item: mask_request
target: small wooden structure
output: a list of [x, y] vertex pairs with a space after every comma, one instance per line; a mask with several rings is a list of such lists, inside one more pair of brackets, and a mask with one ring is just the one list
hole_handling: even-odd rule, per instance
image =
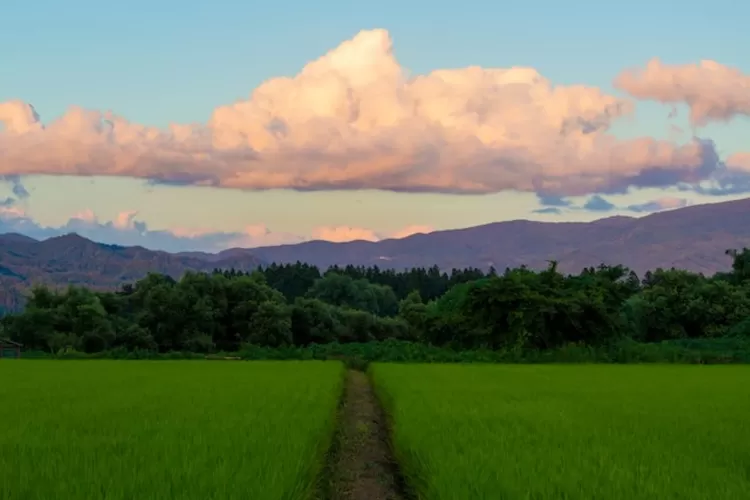
[[21, 350], [22, 344], [4, 338], [0, 338], [0, 359], [5, 358], [21, 358]]

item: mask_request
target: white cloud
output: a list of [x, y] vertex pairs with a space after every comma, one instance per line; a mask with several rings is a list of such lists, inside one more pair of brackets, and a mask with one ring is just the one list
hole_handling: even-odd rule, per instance
[[738, 115], [750, 116], [750, 75], [743, 74], [739, 69], [727, 66], [711, 60], [704, 60], [696, 64], [671, 65], [662, 63], [659, 59], [651, 59], [643, 69], [631, 69], [623, 71], [615, 80], [615, 86], [628, 92], [631, 96], [641, 99], [648, 99], [671, 104], [685, 103], [691, 110], [691, 122], [696, 125], [704, 125], [713, 121], [726, 121]]
[[213, 252], [236, 247], [253, 247], [296, 243], [319, 239], [337, 242], [363, 239], [374, 241], [386, 238], [402, 238], [418, 232], [428, 232], [432, 230], [429, 226], [409, 226], [393, 232], [377, 232], [371, 229], [347, 227], [314, 227], [310, 235], [299, 235], [286, 232], [276, 232], [261, 224], [249, 225], [239, 231], [231, 232], [221, 232], [205, 228], [150, 229], [145, 222], [137, 220], [137, 211], [130, 210], [121, 212], [111, 221], [103, 221], [90, 209], [79, 212], [70, 217], [66, 223], [58, 227], [45, 227], [37, 223], [20, 206], [0, 206], [0, 233], [9, 233], [16, 232], [40, 239], [47, 238], [73, 232], [99, 242], [129, 246], [136, 245], [173, 252], [184, 251], [202, 251]]
[[[628, 186], [661, 186], [707, 179], [719, 165], [713, 142], [696, 140], [684, 145], [648, 138], [620, 141], [607, 131], [615, 120], [632, 112], [634, 103], [586, 85], [555, 85], [531, 67], [445, 69], [411, 78], [394, 56], [390, 35], [384, 30], [363, 31], [305, 67], [293, 78], [272, 78], [255, 89], [248, 99], [217, 108], [206, 125], [173, 125], [163, 130], [131, 123], [116, 115], [73, 107], [62, 117], [43, 126], [33, 106], [17, 100], [0, 104], [0, 119], [6, 130], [0, 133], [0, 174], [103, 175], [135, 177], [159, 181], [249, 189], [290, 188], [305, 190], [374, 188], [398, 191], [493, 192], [508, 189], [554, 194], [579, 195], [623, 190]], [[713, 114], [712, 108], [696, 104], [703, 114]]]

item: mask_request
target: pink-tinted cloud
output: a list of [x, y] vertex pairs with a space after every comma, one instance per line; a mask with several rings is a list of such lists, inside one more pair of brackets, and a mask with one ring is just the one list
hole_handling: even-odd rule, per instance
[[700, 180], [711, 174], [716, 156], [711, 141], [697, 141], [681, 146], [649, 138], [621, 141], [607, 131], [612, 123], [633, 110], [632, 103], [586, 85], [554, 85], [531, 67], [501, 69], [474, 67], [441, 70], [411, 78], [394, 56], [390, 35], [384, 30], [364, 31], [304, 67], [296, 76], [270, 79], [254, 90], [248, 99], [217, 108], [206, 125], [172, 125], [164, 130], [135, 124], [113, 114], [72, 107], [64, 116], [43, 126], [33, 106], [17, 100], [0, 104], [0, 119], [6, 126], [0, 137], [0, 174], [103, 175], [136, 177], [162, 182], [248, 189], [291, 188], [301, 190], [372, 188], [399, 191], [424, 191], [470, 193], [511, 189], [573, 195], [622, 190], [630, 185], [653, 186]]
[[727, 163], [732, 169], [739, 170], [744, 170], [750, 173], [750, 153], [736, 153], [728, 158]]
[[726, 121], [738, 115], [750, 115], [750, 76], [733, 67], [726, 66], [714, 61], [704, 60], [697, 64], [671, 65], [662, 63], [659, 59], [652, 59], [643, 69], [631, 69], [623, 71], [615, 80], [615, 86], [627, 92], [638, 99], [648, 99], [671, 104], [683, 103], [689, 105], [691, 122], [696, 125], [704, 125], [712, 121]]
[[118, 213], [117, 217], [113, 220], [113, 224], [115, 228], [120, 229], [131, 229], [135, 227], [135, 218], [139, 211], [131, 210]]
[[90, 209], [86, 209], [72, 215], [70, 219], [79, 220], [86, 223], [97, 223], [98, 219], [97, 215]]
[[428, 233], [435, 230], [431, 226], [419, 225], [411, 225], [392, 232], [378, 232], [371, 229], [357, 227], [343, 226], [326, 226], [315, 228], [312, 233], [312, 239], [316, 239], [335, 242], [342, 242], [359, 240], [370, 241], [378, 241], [384, 239], [394, 238], [398, 239], [403, 238], [420, 233]]
[[643, 203], [631, 205], [627, 207], [627, 210], [635, 212], [648, 212], [648, 213], [674, 209], [686, 207], [686, 206], [690, 205], [690, 201], [684, 198], [670, 197], [663, 197], [658, 199]]
[[678, 188], [683, 191], [692, 191], [701, 194], [716, 196], [742, 194], [750, 192], [750, 153], [737, 153], [728, 157], [722, 168], [717, 170], [711, 177], [705, 181], [689, 185], [678, 185]]
[[284, 232], [273, 231], [264, 224], [254, 224], [246, 226], [240, 230], [231, 232], [219, 232], [214, 229], [204, 228], [170, 228], [168, 232], [181, 239], [188, 241], [195, 241], [200, 242], [213, 241], [211, 249], [240, 248], [298, 243], [309, 240], [305, 236]]
[[386, 237], [398, 239], [405, 238], [417, 234], [426, 234], [432, 232], [436, 230], [431, 226], [425, 225], [411, 225], [390, 234]]
[[26, 212], [22, 208], [15, 206], [11, 204], [3, 204], [0, 208], [0, 218], [5, 220], [16, 221], [22, 221], [27, 218]]
[[250, 248], [254, 247], [298, 243], [313, 240], [322, 240], [340, 242], [362, 239], [372, 241], [388, 238], [402, 238], [418, 232], [430, 232], [432, 228], [425, 226], [409, 226], [393, 232], [378, 232], [365, 228], [339, 227], [315, 227], [308, 236], [286, 232], [273, 231], [263, 224], [248, 225], [240, 231], [224, 232], [203, 228], [152, 229], [144, 222], [137, 219], [137, 211], [128, 210], [119, 213], [110, 221], [102, 221], [92, 210], [87, 209], [72, 215], [66, 223], [57, 227], [45, 227], [35, 221], [20, 207], [14, 204], [0, 204], [0, 233], [16, 232], [40, 239], [74, 232], [98, 242], [123, 245], [136, 245], [175, 252], [182, 251], [203, 251], [212, 252], [239, 247]]
[[333, 227], [319, 227], [314, 230], [312, 234], [313, 239], [337, 242], [342, 242], [359, 240], [370, 241], [377, 241], [380, 239], [376, 232], [370, 229], [345, 226], [337, 226]]

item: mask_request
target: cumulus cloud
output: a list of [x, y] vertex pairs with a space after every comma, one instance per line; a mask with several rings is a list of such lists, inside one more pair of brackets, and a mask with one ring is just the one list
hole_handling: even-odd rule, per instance
[[537, 209], [532, 211], [532, 213], [549, 215], [561, 215], [564, 213], [563, 212], [560, 208], [552, 206], [550, 207], [543, 208]]
[[531, 67], [445, 69], [412, 78], [396, 59], [388, 31], [364, 31], [304, 67], [296, 76], [270, 79], [254, 90], [248, 99], [216, 108], [206, 125], [171, 125], [164, 130], [135, 124], [111, 113], [71, 107], [65, 115], [44, 126], [32, 105], [21, 101], [1, 102], [0, 174], [97, 175], [126, 176], [179, 185], [188, 184], [247, 189], [290, 188], [300, 190], [347, 189], [367, 188], [416, 192], [486, 193], [509, 189], [558, 195], [622, 192], [629, 186], [658, 186], [678, 182], [694, 183], [708, 177], [715, 168], [713, 143], [696, 140], [684, 145], [648, 138], [620, 141], [607, 131], [615, 120], [632, 112], [633, 103], [585, 85], [555, 85]]
[[371, 241], [376, 241], [380, 239], [376, 232], [370, 229], [342, 226], [337, 226], [335, 227], [324, 227], [316, 228], [312, 234], [313, 239], [330, 241], [335, 242], [342, 242], [358, 240]]
[[[728, 158], [727, 162], [733, 170], [744, 171], [750, 173], [750, 153], [736, 153]], [[750, 87], [747, 91], [750, 92]]]
[[[750, 116], [750, 74], [744, 74], [739, 69], [708, 60], [693, 64], [671, 65], [654, 58], [643, 68], [629, 69], [622, 72], [615, 79], [615, 86], [629, 93], [632, 97], [657, 101], [672, 106], [674, 115], [676, 104], [686, 104], [690, 111], [690, 121], [695, 126], [702, 126], [712, 122], [726, 122], [738, 116]], [[726, 195], [750, 192], [750, 153], [736, 153], [722, 162], [716, 154], [714, 146], [705, 149], [708, 165], [713, 165], [712, 172], [704, 171], [699, 180], [686, 183], [682, 181], [676, 182], [682, 190], [711, 195]], [[715, 155], [711, 160], [707, 157], [711, 155]]]
[[410, 225], [398, 230], [391, 233], [385, 233], [381, 239], [389, 238], [393, 238], [398, 239], [405, 238], [417, 234], [427, 234], [432, 232], [436, 230], [432, 226], [424, 225]]
[[681, 208], [688, 206], [692, 203], [687, 198], [669, 197], [664, 197], [640, 203], [628, 205], [618, 205], [610, 201], [599, 195], [594, 195], [586, 200], [583, 205], [578, 205], [569, 203], [563, 207], [559, 206], [549, 206], [540, 208], [532, 211], [531, 213], [549, 215], [562, 215], [566, 213], [583, 211], [596, 212], [611, 212], [616, 211], [620, 212], [651, 213], [666, 210]]
[[230, 248], [241, 247], [249, 248], [253, 247], [297, 243], [312, 240], [323, 240], [339, 242], [361, 239], [372, 241], [388, 238], [402, 238], [416, 233], [433, 231], [429, 226], [408, 226], [395, 232], [378, 232], [363, 228], [341, 227], [321, 227], [313, 229], [310, 236], [274, 231], [262, 224], [249, 225], [238, 231], [222, 232], [205, 228], [192, 228], [152, 229], [144, 222], [137, 219], [138, 211], [124, 211], [119, 213], [110, 221], [102, 221], [90, 208], [72, 215], [66, 223], [57, 227], [45, 227], [35, 221], [21, 208], [17, 206], [12, 197], [0, 202], [0, 233], [18, 233], [39, 239], [43, 239], [73, 232], [98, 242], [128, 246], [137, 245], [152, 249], [166, 250], [171, 252], [190, 251], [214, 252]]
[[395, 238], [397, 239], [404, 238], [417, 234], [426, 234], [435, 230], [430, 226], [412, 225], [393, 232], [377, 232], [371, 229], [345, 226], [327, 226], [315, 228], [312, 233], [312, 239], [322, 240], [336, 242], [343, 242], [359, 240], [368, 241], [379, 241], [383, 239]]
[[610, 211], [616, 208], [616, 206], [602, 197], [598, 195], [594, 195], [586, 201], [583, 207], [584, 210], [594, 211], [601, 212]]
[[671, 104], [685, 103], [690, 109], [690, 120], [695, 125], [704, 125], [712, 121], [726, 121], [738, 115], [750, 116], [750, 75], [743, 74], [739, 69], [723, 65], [712, 60], [703, 60], [696, 64], [672, 65], [662, 63], [659, 59], [651, 59], [643, 69], [628, 69], [619, 74], [615, 80], [615, 86], [627, 92], [638, 99], [648, 99]]
[[719, 162], [719, 167], [710, 178], [696, 183], [679, 183], [676, 185], [677, 189], [684, 192], [689, 191], [705, 195], [716, 196], [735, 195], [750, 192], [750, 153], [736, 153], [728, 158], [726, 162]]
[[689, 205], [690, 201], [684, 198], [665, 197], [640, 204], [634, 204], [627, 207], [627, 210], [640, 213], [645, 212], [649, 213], [654, 212], [685, 207]]
[[18, 199], [24, 199], [29, 198], [30, 194], [22, 183], [19, 175], [6, 175], [2, 177], [2, 181], [3, 180], [10, 183], [12, 192]]
[[551, 207], [564, 207], [571, 206], [572, 203], [568, 200], [564, 198], [559, 196], [549, 195], [538, 193], [537, 197], [541, 205]]

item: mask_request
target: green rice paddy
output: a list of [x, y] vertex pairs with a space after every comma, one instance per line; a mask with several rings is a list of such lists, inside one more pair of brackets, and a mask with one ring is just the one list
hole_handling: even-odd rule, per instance
[[553, 366], [407, 365], [372, 365], [371, 378], [393, 419], [393, 439], [402, 470], [421, 498], [436, 500], [488, 499], [497, 500], [535, 499], [658, 500], [680, 499], [733, 500], [750, 499], [750, 366], [605, 366], [599, 365]]
[[41, 361], [0, 361], [0, 496], [3, 500], [236, 499], [271, 500], [307, 498], [313, 489], [335, 426], [336, 409], [342, 388], [343, 366], [334, 362], [262, 362], [246, 363], [197, 361], [193, 362], [83, 361], [59, 362]]
[[[673, 500], [750, 500], [750, 366], [569, 365], [414, 365], [374, 364], [370, 375], [391, 419], [396, 456], [408, 483], [420, 499], [437, 500]], [[207, 499], [300, 500], [314, 497], [336, 424], [337, 405], [342, 392], [344, 367], [336, 362], [93, 361], [0, 361], [0, 500], [75, 499]]]

